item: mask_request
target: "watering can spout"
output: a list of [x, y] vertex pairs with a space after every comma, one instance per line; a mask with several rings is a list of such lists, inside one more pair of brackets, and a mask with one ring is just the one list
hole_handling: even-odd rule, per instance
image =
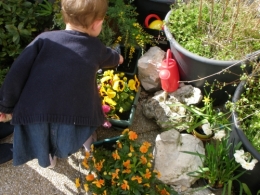
[[178, 67], [176, 62], [172, 57], [172, 55], [170, 49], [168, 49], [166, 55], [166, 59], [162, 61], [162, 63], [160, 69], [159, 76], [161, 80], [162, 89], [166, 92], [169, 93], [173, 92], [177, 90], [179, 86], [179, 76]]

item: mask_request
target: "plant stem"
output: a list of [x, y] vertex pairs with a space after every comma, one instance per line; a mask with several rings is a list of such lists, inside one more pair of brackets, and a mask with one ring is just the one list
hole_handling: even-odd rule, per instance
[[198, 29], [199, 29], [201, 24], [202, 10], [202, 0], [200, 0], [199, 12], [198, 23]]
[[240, 0], [239, 0], [235, 3], [237, 3], [236, 9], [237, 8], [235, 13], [234, 16], [233, 22], [231, 30], [231, 35], [230, 36], [232, 40], [233, 38], [233, 36], [236, 25], [237, 19], [239, 14]]

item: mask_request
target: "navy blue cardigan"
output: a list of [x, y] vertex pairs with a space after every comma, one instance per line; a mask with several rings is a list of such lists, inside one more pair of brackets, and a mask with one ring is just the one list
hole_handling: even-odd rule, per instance
[[81, 125], [94, 126], [98, 126], [102, 125], [105, 119], [101, 107], [101, 99], [97, 88], [96, 77], [97, 71], [102, 68], [112, 68], [119, 64], [119, 56], [117, 52], [104, 46], [97, 38], [88, 36], [87, 34], [75, 31], [61, 30], [42, 33], [31, 42], [14, 62], [11, 67], [0, 90], [0, 112], [7, 113], [13, 113], [12, 124], [51, 123], [60, 123]]

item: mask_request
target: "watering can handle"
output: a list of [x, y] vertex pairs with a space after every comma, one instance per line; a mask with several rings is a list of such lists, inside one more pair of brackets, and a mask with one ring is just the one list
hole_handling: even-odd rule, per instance
[[166, 62], [167, 68], [169, 65], [169, 59], [172, 59], [172, 54], [170, 49], [168, 49], [166, 55]]
[[157, 20], [161, 20], [159, 16], [155, 14], [149, 14], [145, 19], [145, 27], [148, 28], [149, 28], [149, 20], [152, 18], [156, 18]]
[[168, 49], [167, 52], [166, 57], [167, 59], [171, 59], [172, 58], [172, 54], [170, 49]]

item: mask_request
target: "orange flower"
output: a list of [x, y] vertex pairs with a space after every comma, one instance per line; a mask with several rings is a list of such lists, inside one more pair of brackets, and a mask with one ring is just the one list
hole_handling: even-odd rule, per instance
[[132, 145], [130, 145], [130, 152], [134, 152], [134, 149]]
[[148, 148], [152, 145], [148, 142], [146, 141], [142, 144]]
[[123, 161], [123, 166], [128, 169], [132, 168], [131, 167], [130, 162], [130, 160], [125, 161], [127, 162]]
[[151, 177], [151, 173], [148, 168], [147, 170], [146, 168], [146, 173], [144, 175], [145, 178], [148, 179]]
[[138, 176], [133, 176], [131, 179], [132, 181], [137, 180], [137, 181], [139, 184], [142, 183], [142, 178]]
[[93, 174], [89, 174], [86, 176], [86, 180], [89, 181], [93, 181], [94, 179], [94, 175]]
[[112, 153], [112, 155], [114, 159], [115, 160], [119, 160], [120, 158], [119, 154], [118, 156], [118, 151], [116, 149], [116, 151]]
[[132, 140], [136, 140], [138, 136], [137, 135], [134, 131], [129, 131], [128, 136], [129, 134], [129, 139]]
[[79, 188], [80, 186], [80, 182], [79, 178], [76, 178], [75, 183], [76, 187]]
[[116, 178], [117, 179], [119, 179], [118, 174], [120, 170], [121, 169], [116, 169], [114, 173], [112, 173], [112, 180]]
[[87, 160], [90, 156], [90, 152], [86, 151], [85, 156], [85, 157]]
[[142, 158], [140, 159], [142, 164], [146, 164], [147, 162], [146, 156], [145, 158], [143, 155], [139, 158]]
[[122, 146], [121, 142], [119, 142], [118, 140], [117, 144], [118, 148], [120, 148], [121, 150]]
[[140, 148], [140, 152], [143, 153], [147, 153], [148, 149], [146, 146], [142, 145]]
[[100, 188], [103, 186], [104, 186], [104, 180], [102, 179], [101, 179], [94, 181], [93, 184], [96, 184], [97, 187]]
[[170, 194], [165, 188], [161, 190], [160, 193], [162, 195], [170, 195]]
[[106, 160], [104, 159], [98, 163], [95, 163], [94, 165], [96, 169], [100, 172], [103, 167], [103, 162]]
[[126, 169], [121, 172], [123, 173], [131, 173], [131, 169]]
[[161, 176], [160, 172], [156, 170], [155, 170], [152, 172], [156, 173], [158, 178], [162, 177]]
[[121, 186], [122, 189], [125, 190], [129, 190], [129, 186], [127, 181], [125, 180], [123, 180], [123, 184]]
[[82, 165], [87, 169], [89, 169], [89, 166], [86, 158], [84, 158], [82, 162]]

